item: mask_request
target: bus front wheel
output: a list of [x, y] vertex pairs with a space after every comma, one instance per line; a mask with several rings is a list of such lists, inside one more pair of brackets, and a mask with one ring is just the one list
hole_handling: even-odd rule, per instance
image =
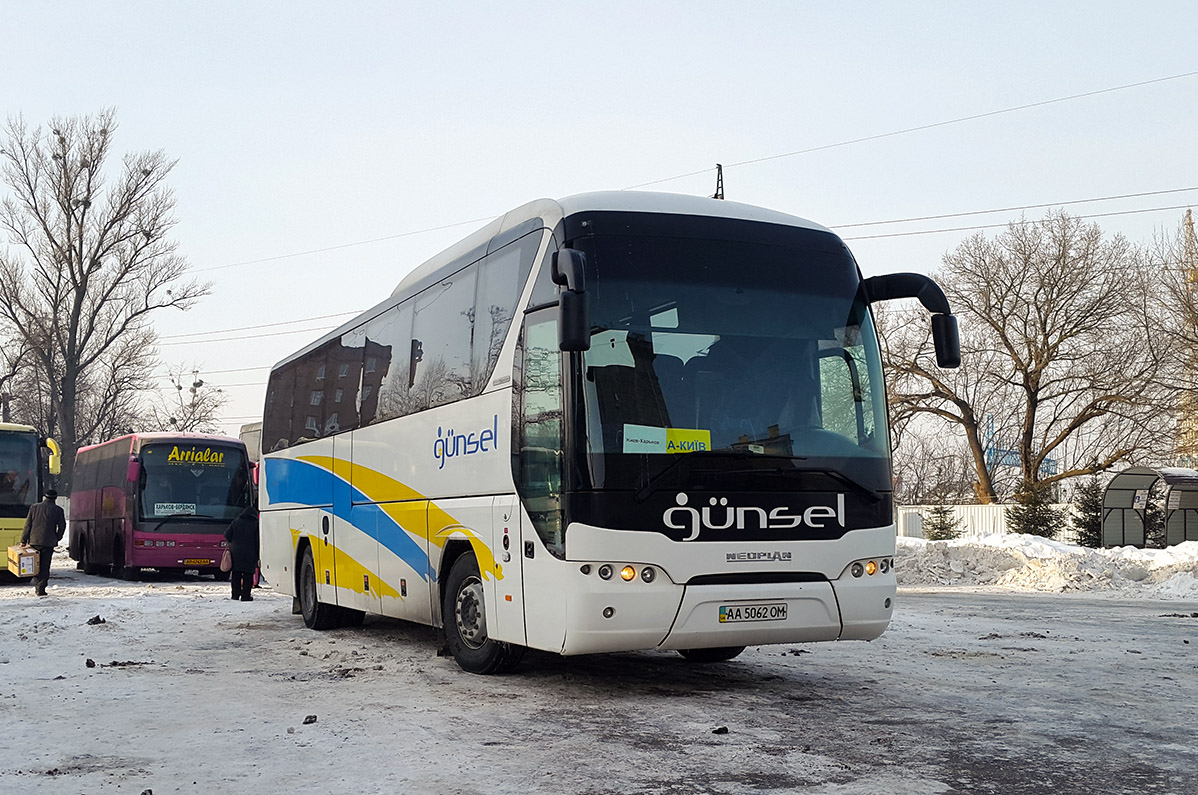
[[113, 562], [111, 568], [111, 572], [112, 576], [122, 580], [134, 581], [138, 580], [141, 571], [139, 567], [125, 565], [125, 551], [123, 539], [118, 537], [114, 542], [113, 557]]
[[732, 646], [730, 647], [720, 647], [678, 650], [680, 654], [690, 662], [701, 663], [710, 663], [728, 661], [740, 655], [747, 647], [741, 646]]
[[459, 666], [467, 672], [481, 674], [501, 673], [512, 670], [524, 655], [524, 647], [492, 639], [488, 636], [482, 582], [475, 554], [467, 551], [455, 560], [450, 570], [443, 594], [442, 616], [447, 644]]
[[95, 563], [94, 556], [93, 543], [90, 536], [85, 535], [80, 537], [79, 541], [79, 545], [81, 549], [81, 557], [80, 566], [85, 574], [92, 575], [107, 574], [110, 567]]
[[311, 629], [324, 630], [337, 626], [339, 614], [336, 606], [320, 602], [317, 594], [316, 573], [311, 547], [306, 545], [300, 567], [299, 590], [299, 599], [301, 612], [306, 626]]

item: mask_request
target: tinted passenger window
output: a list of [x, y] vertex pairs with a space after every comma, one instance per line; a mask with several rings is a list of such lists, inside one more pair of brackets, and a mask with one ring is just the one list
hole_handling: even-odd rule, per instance
[[412, 374], [411, 398], [416, 411], [454, 401], [475, 394], [474, 378], [471, 369], [475, 314], [474, 303], [476, 268], [467, 268], [420, 292], [413, 301]]
[[477, 311], [473, 344], [474, 394], [481, 392], [492, 372], [515, 312], [522, 284], [521, 275], [526, 273], [542, 237], [537, 231], [489, 255], [482, 261], [478, 276]]
[[363, 342], [365, 360], [361, 390], [358, 399], [361, 424], [365, 425], [404, 415], [412, 411], [408, 387], [409, 375], [408, 360], [411, 338], [412, 314], [411, 301], [391, 308], [366, 324]]

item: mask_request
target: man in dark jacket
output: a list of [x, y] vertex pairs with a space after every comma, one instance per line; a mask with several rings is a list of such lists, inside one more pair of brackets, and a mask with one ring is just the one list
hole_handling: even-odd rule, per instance
[[232, 565], [231, 574], [232, 598], [244, 601], [252, 601], [253, 576], [259, 560], [259, 517], [257, 507], [251, 502], [233, 521], [224, 534], [229, 543]]
[[43, 501], [30, 507], [26, 520], [21, 540], [22, 545], [31, 546], [39, 553], [39, 567], [35, 579], [35, 591], [38, 596], [45, 596], [50, 572], [51, 558], [54, 548], [61, 540], [66, 529], [66, 521], [63, 509], [56, 504], [57, 492], [52, 488], [45, 492]]

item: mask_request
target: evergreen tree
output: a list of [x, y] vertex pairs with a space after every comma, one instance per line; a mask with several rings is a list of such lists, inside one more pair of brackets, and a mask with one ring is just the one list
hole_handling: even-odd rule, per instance
[[1050, 485], [1030, 480], [1023, 480], [1014, 496], [1014, 504], [1008, 507], [1006, 513], [1008, 525], [1011, 532], [1033, 535], [1048, 538], [1053, 537], [1064, 523], [1063, 512], [1052, 506], [1052, 489]]
[[959, 521], [951, 507], [947, 506], [936, 506], [928, 509], [923, 516], [923, 534], [925, 539], [933, 541], [950, 540], [960, 537], [961, 532], [959, 525]]
[[1095, 473], [1075, 491], [1074, 508], [1071, 524], [1075, 534], [1077, 544], [1088, 547], [1097, 548], [1102, 546], [1102, 529], [1104, 488]]

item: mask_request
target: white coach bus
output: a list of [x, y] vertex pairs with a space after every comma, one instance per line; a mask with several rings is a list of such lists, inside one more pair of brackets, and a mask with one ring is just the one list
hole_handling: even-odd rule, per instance
[[956, 322], [939, 287], [921, 274], [896, 274], [865, 279], [839, 237], [802, 218], [715, 199], [637, 192], [608, 192], [532, 202], [508, 213], [414, 270], [380, 304], [279, 363], [270, 376], [262, 429], [261, 530], [263, 574], [277, 588], [293, 596], [307, 626], [318, 629], [360, 622], [369, 613], [441, 627], [460, 667], [479, 674], [509, 670], [527, 647], [565, 654], [670, 648], [695, 661], [729, 660], [747, 645], [876, 638], [889, 624], [896, 587], [892, 564], [895, 542], [888, 424], [879, 349], [868, 306], [874, 301], [916, 296], [930, 312], [939, 365], [953, 368], [959, 361]]

